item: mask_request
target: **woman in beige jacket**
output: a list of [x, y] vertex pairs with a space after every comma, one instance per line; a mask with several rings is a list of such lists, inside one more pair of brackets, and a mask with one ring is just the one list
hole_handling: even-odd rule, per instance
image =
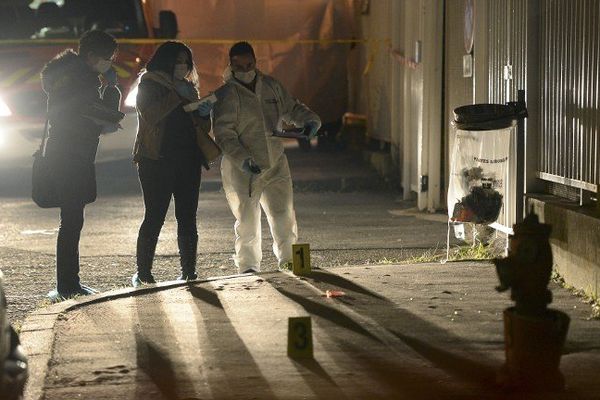
[[181, 263], [181, 274], [178, 279], [183, 280], [197, 279], [196, 264], [198, 237], [196, 219], [202, 165], [209, 167], [197, 144], [196, 135], [210, 132], [210, 113], [212, 106], [211, 102], [198, 103], [198, 81], [191, 50], [181, 42], [169, 41], [159, 46], [146, 66], [146, 71], [141, 75], [136, 102], [138, 117], [138, 129], [134, 150], [134, 160], [138, 166], [138, 173], [144, 198], [145, 214], [138, 236], [136, 256], [137, 260], [137, 271], [132, 279], [133, 286], [155, 282], [151, 272], [157, 241], [172, 197], [174, 198], [178, 232], [177, 236]]

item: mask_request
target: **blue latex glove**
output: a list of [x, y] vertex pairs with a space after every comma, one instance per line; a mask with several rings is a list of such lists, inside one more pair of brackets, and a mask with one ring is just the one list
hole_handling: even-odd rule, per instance
[[245, 172], [252, 174], [258, 174], [262, 173], [260, 168], [253, 160], [249, 158], [244, 161], [242, 168]]
[[317, 136], [321, 124], [317, 121], [309, 121], [305, 123], [304, 128], [308, 133], [308, 140], [312, 139]]
[[185, 80], [175, 80], [174, 83], [174, 87], [177, 93], [182, 97], [188, 99], [192, 99], [196, 97], [196, 92], [192, 84]]
[[102, 75], [108, 86], [116, 86], [118, 82], [118, 76], [116, 70], [112, 67], [109, 69], [104, 73]]
[[204, 117], [204, 118], [209, 116], [214, 104], [209, 101], [207, 101], [201, 104], [200, 104], [198, 108], [197, 107], [197, 112], [200, 117]]

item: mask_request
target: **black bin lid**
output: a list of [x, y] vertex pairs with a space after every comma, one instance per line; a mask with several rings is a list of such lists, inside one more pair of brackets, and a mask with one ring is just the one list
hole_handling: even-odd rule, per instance
[[516, 121], [519, 116], [514, 106], [501, 104], [472, 104], [458, 107], [454, 109], [454, 118], [453, 125], [458, 129], [472, 131], [491, 130], [504, 129], [515, 125]]

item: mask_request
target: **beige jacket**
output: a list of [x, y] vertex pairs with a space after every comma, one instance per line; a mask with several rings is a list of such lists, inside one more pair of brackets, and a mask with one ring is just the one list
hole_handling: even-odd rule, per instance
[[[185, 104], [199, 100], [196, 92], [195, 98], [183, 98], [175, 91], [172, 79], [167, 74], [160, 72], [146, 72], [141, 76], [136, 99], [136, 107], [138, 118], [138, 129], [133, 151], [134, 162], [139, 162], [142, 158], [159, 159], [165, 131], [166, 117], [177, 107], [181, 104]], [[198, 118], [194, 118], [197, 128], [208, 134], [211, 129], [211, 121]]]
[[306, 106], [290, 95], [277, 80], [258, 71], [255, 92], [250, 91], [231, 77], [216, 93], [218, 100], [213, 110], [214, 130], [215, 140], [227, 158], [240, 169], [246, 159], [252, 158], [264, 171], [277, 163], [283, 152], [283, 146], [282, 139], [273, 136], [273, 130], [280, 129], [283, 122], [300, 127], [309, 121], [314, 121], [320, 124], [320, 118]]

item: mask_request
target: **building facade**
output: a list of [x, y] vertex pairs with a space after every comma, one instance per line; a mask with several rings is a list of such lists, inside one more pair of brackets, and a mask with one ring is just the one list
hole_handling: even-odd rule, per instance
[[[454, 136], [451, 124], [454, 109], [458, 106], [479, 103], [504, 103], [516, 100], [518, 90], [524, 90], [529, 116], [525, 123], [525, 189], [529, 206], [534, 206], [542, 219], [554, 225], [552, 240], [556, 267], [570, 284], [597, 297], [600, 281], [600, 223], [597, 198], [600, 175], [598, 137], [600, 129], [600, 0], [380, 0], [362, 1], [356, 12], [360, 34], [365, 41], [356, 67], [361, 73], [351, 104], [360, 112], [367, 114], [369, 140], [379, 142], [381, 151], [388, 152], [398, 184], [403, 190], [404, 198], [416, 198], [419, 209], [431, 211], [445, 208], [449, 165]], [[513, 157], [510, 182], [517, 180]], [[512, 149], [516, 154], [516, 144], [513, 140]]]

